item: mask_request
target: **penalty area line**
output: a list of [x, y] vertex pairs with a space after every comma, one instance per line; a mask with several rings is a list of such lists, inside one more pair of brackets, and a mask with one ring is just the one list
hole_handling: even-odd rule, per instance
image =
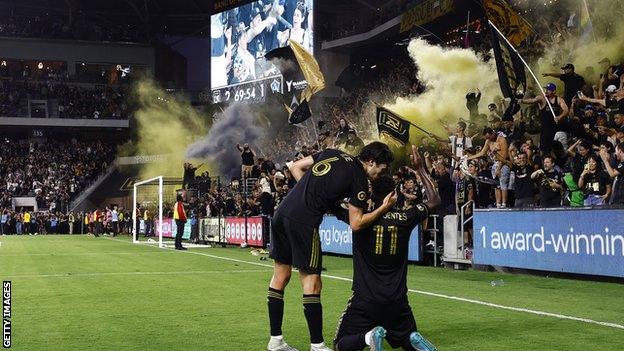
[[[580, 322], [614, 328], [624, 330], [624, 325], [608, 322], [598, 321], [586, 318], [571, 316], [560, 314], [536, 310], [497, 304], [483, 301], [466, 298], [443, 294], [413, 289], [407, 289], [411, 293], [469, 303], [500, 309], [517, 312], [532, 314], [536, 315]], [[184, 253], [199, 255], [228, 261], [253, 265], [273, 268], [273, 265], [247, 261], [238, 259], [191, 251], [180, 251]], [[345, 277], [323, 274], [322, 276], [326, 278], [348, 282], [352, 282], [354, 280]], [[132, 244], [131, 242], [123, 241], [118, 239], [107, 238], [106, 239]], [[170, 250], [174, 249], [164, 248]]]

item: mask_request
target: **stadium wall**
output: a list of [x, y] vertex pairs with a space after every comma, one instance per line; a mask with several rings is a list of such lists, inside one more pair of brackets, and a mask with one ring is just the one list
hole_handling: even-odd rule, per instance
[[43, 60], [66, 61], [69, 75], [74, 75], [76, 64], [84, 62], [92, 63], [131, 64], [145, 66], [150, 73], [154, 74], [155, 60], [155, 51], [153, 47], [141, 44], [80, 41], [72, 41], [64, 40], [12, 38], [0, 37], [0, 51], [6, 55], [5, 59], [14, 59], [31, 60], [36, 59]]

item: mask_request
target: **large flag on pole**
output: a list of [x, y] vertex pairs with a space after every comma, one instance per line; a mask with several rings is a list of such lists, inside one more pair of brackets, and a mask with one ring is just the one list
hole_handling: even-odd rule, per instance
[[325, 88], [325, 79], [315, 58], [298, 43], [292, 40], [288, 40], [288, 46], [272, 50], [265, 55], [266, 58], [274, 63], [280, 70], [284, 79], [287, 83], [289, 89], [294, 89], [294, 84], [299, 82], [305, 79], [305, 86], [298, 100], [296, 96], [287, 96], [286, 99], [290, 103], [284, 105], [289, 114], [289, 124], [298, 124], [306, 120], [311, 117], [311, 112], [309, 106], [309, 101], [314, 94]]
[[527, 85], [524, 65], [517, 51], [502, 37], [498, 31], [493, 28], [491, 23], [489, 23], [490, 27], [491, 42], [493, 49], [498, 75], [500, 87], [502, 92], [505, 97], [515, 99], [518, 94], [524, 94]]
[[583, 42], [588, 42], [591, 40], [595, 41], [593, 29], [593, 25], [591, 19], [588, 6], [586, 0], [581, 0], [580, 19], [579, 23], [580, 27], [580, 40]]
[[530, 23], [519, 14], [504, 0], [482, 0], [488, 19], [495, 24], [514, 46], [518, 46], [534, 31]]
[[396, 141], [402, 145], [409, 143], [409, 134], [410, 122], [405, 120], [393, 112], [380, 106], [377, 106], [377, 119], [378, 129], [380, 137], [384, 136]]
[[[511, 97], [511, 104], [505, 112], [505, 115], [514, 115], [520, 107], [518, 102], [513, 94], [512, 82], [522, 81], [519, 77], [525, 76], [524, 73], [524, 68], [526, 68], [536, 83], [548, 106], [554, 118], [556, 118], [554, 111], [549, 100], [546, 96], [544, 91], [539, 81], [526, 62], [499, 29], [490, 21], [488, 21], [492, 35], [493, 44], [498, 43], [498, 48], [501, 49], [501, 57], [503, 57], [502, 52], [504, 47], [507, 57], [513, 57], [516, 64], [500, 66], [497, 58], [497, 70], [499, 73], [500, 84], [504, 94], [505, 89], [510, 88], [507, 90]], [[519, 60], [523, 64], [522, 73], [520, 71], [517, 67], [517, 61]], [[512, 70], [514, 75], [515, 75], [513, 79], [509, 79], [508, 73], [511, 73]], [[524, 87], [526, 87], [526, 77], [524, 80]], [[516, 89], [521, 86], [518, 84]], [[517, 89], [515, 93], [519, 93]], [[511, 60], [506, 61], [511, 63]]]

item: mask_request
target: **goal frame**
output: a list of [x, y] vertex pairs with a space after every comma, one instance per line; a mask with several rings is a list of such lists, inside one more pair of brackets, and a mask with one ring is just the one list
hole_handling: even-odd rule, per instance
[[159, 218], [158, 229], [159, 234], [158, 237], [158, 247], [164, 247], [162, 238], [163, 222], [163, 175], [133, 183], [133, 216], [132, 214], [133, 221], [133, 243], [138, 244], [143, 243], [138, 240], [137, 215], [136, 217], [137, 206], [137, 187], [151, 182], [158, 181], [158, 199], [159, 203], [158, 220]]

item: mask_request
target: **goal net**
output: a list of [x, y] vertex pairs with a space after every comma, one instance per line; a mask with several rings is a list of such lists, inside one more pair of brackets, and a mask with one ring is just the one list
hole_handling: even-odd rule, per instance
[[133, 228], [132, 232], [133, 238], [133, 243], [137, 243], [158, 244], [159, 247], [164, 247], [163, 236], [163, 192], [164, 182], [163, 175], [153, 178], [136, 182], [133, 187]]
[[[174, 242], [177, 231], [176, 223], [173, 217], [173, 209], [178, 194], [182, 194], [186, 199], [186, 191], [182, 189], [182, 180], [178, 178], [171, 178], [160, 176], [153, 178], [135, 182], [133, 190], [133, 243], [157, 245], [161, 247], [174, 247]], [[196, 214], [194, 218], [196, 226], [192, 226], [192, 211], [187, 209], [187, 219], [182, 237], [185, 247], [208, 247], [215, 238], [204, 238], [204, 235], [199, 235], [200, 229], [200, 220]], [[213, 223], [201, 221], [202, 225]], [[197, 231], [193, 239], [193, 230]]]

